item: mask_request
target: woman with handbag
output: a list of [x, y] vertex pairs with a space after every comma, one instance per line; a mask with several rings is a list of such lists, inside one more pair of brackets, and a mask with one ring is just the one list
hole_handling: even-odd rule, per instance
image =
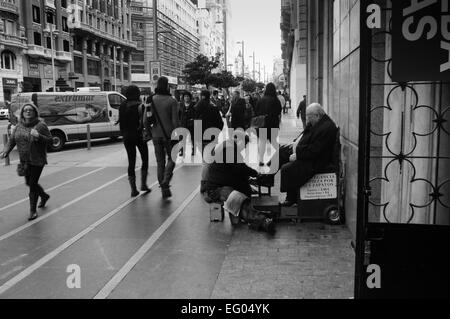
[[[277, 138], [277, 136], [272, 136], [272, 129], [279, 129], [280, 125], [282, 109], [281, 103], [277, 96], [276, 86], [272, 83], [268, 83], [265, 90], [264, 95], [257, 103], [255, 112], [256, 114], [256, 118], [260, 119], [263, 118], [262, 123], [258, 123], [257, 127], [258, 131], [258, 154], [259, 166], [264, 166], [264, 156], [266, 152], [266, 148], [272, 140]], [[266, 138], [262, 138], [261, 129], [266, 129]], [[270, 166], [270, 162], [266, 164]]]
[[139, 150], [142, 162], [141, 173], [141, 191], [146, 192], [151, 192], [147, 185], [148, 165], [148, 154], [147, 137], [145, 137], [144, 131], [143, 118], [145, 111], [141, 102], [140, 101], [140, 90], [137, 86], [131, 85], [126, 89], [125, 94], [126, 100], [120, 105], [119, 112], [119, 120], [121, 133], [123, 137], [123, 142], [127, 153], [128, 161], [128, 177], [131, 190], [131, 196], [135, 197], [139, 195], [136, 185], [136, 176], [135, 172], [136, 160], [136, 148]]
[[179, 141], [171, 139], [172, 133], [179, 125], [178, 106], [177, 102], [171, 95], [169, 89], [168, 77], [163, 76], [158, 79], [157, 86], [155, 90], [155, 94], [152, 98], [152, 105], [151, 109], [154, 123], [152, 127], [153, 142], [155, 150], [155, 154], [157, 163], [157, 174], [159, 183], [162, 191], [162, 195], [164, 199], [168, 198], [172, 196], [170, 189], [170, 182], [173, 176], [173, 172], [175, 168], [175, 164], [176, 158], [172, 158], [172, 149]]
[[24, 176], [26, 183], [29, 188], [30, 215], [28, 220], [33, 220], [38, 217], [37, 210], [37, 202], [40, 196], [41, 201], [38, 207], [43, 209], [50, 197], [38, 183], [44, 167], [47, 163], [47, 145], [52, 141], [52, 137], [47, 126], [43, 120], [39, 118], [38, 108], [32, 102], [24, 105], [20, 111], [19, 120], [17, 125], [11, 135], [9, 141], [0, 155], [2, 159], [8, 156], [8, 155], [16, 145], [19, 153], [20, 163], [17, 170], [19, 176]]

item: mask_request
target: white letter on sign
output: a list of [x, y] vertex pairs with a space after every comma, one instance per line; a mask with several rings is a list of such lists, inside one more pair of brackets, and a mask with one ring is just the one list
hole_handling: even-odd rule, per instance
[[448, 61], [440, 66], [440, 72], [444, 72], [445, 71], [450, 70], [450, 43], [442, 41], [441, 42], [441, 49], [447, 50], [448, 52]]
[[381, 28], [381, 10], [379, 5], [374, 4], [370, 4], [367, 8], [367, 13], [371, 13], [367, 19], [366, 23], [369, 29]]
[[377, 288], [381, 288], [381, 269], [379, 265], [374, 264], [367, 266], [367, 273], [371, 273], [368, 277], [366, 283], [368, 288], [371, 289]]
[[403, 15], [404, 17], [415, 12], [424, 8], [437, 2], [437, 0], [422, 0], [424, 1], [416, 0], [411, 0], [411, 5], [403, 10]]
[[449, 29], [450, 23], [450, 15], [446, 15], [441, 17], [441, 32], [443, 37], [448, 41], [450, 41], [450, 33]]
[[433, 17], [429, 16], [426, 16], [420, 19], [416, 32], [412, 33], [410, 33], [409, 29], [410, 25], [414, 22], [414, 18], [411, 16], [404, 21], [402, 29], [402, 32], [405, 38], [410, 41], [416, 41], [421, 38], [422, 35], [424, 31], [425, 25], [428, 24], [430, 25], [430, 29], [428, 33], [427, 34], [427, 38], [428, 40], [432, 38], [436, 35], [438, 30], [436, 21]]

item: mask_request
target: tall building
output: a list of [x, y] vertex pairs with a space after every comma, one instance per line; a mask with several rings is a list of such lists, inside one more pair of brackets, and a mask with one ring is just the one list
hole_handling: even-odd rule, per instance
[[10, 0], [8, 1], [0, 1], [0, 105], [6, 101], [10, 101], [11, 95], [19, 91], [21, 82], [23, 81], [23, 51], [27, 48], [25, 36], [25, 30], [21, 23], [23, 20], [23, 15], [21, 15], [21, 2], [18, 0]]
[[70, 71], [74, 87], [87, 86], [98, 86], [106, 90], [113, 90], [120, 91], [123, 86], [131, 85], [131, 53], [136, 47], [136, 43], [132, 39], [132, 26], [130, 1], [120, 0], [84, 0], [75, 2], [73, 6], [73, 21], [71, 25], [73, 60]]
[[48, 0], [22, 0], [21, 5], [22, 21], [25, 28], [25, 32], [27, 40], [27, 49], [24, 51], [25, 55], [23, 59], [23, 74], [24, 88], [28, 90], [39, 91], [46, 91], [53, 90], [54, 86], [54, 80], [61, 78], [67, 80], [70, 69], [70, 65], [73, 60], [71, 49], [71, 36], [68, 21], [70, 13], [68, 9], [69, 1], [65, 0], [60, 1]]
[[192, 62], [199, 53], [199, 40], [197, 30], [197, 18], [196, 20], [197, 7], [192, 0], [158, 0], [157, 23], [158, 38], [157, 57], [155, 57], [155, 53], [153, 33], [153, 15], [152, 0], [141, 0], [131, 2], [132, 10], [133, 38], [137, 44], [137, 50], [134, 51], [132, 57], [132, 77], [133, 83], [143, 88], [148, 88], [151, 86], [150, 79], [150, 61], [160, 60], [161, 64], [161, 75], [168, 77], [170, 85], [177, 86], [177, 76], [183, 75], [182, 71], [187, 63]]
[[225, 69], [225, 49], [225, 33], [224, 8], [221, 0], [204, 0], [199, 2], [198, 15], [198, 31], [200, 39], [200, 53], [209, 57], [214, 57], [219, 54], [221, 55], [219, 69]]

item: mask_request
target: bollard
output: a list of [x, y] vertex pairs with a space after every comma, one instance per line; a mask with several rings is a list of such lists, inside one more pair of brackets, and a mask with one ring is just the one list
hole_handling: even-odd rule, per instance
[[91, 150], [91, 139], [90, 128], [90, 124], [87, 124], [87, 149], [90, 150]]
[[[8, 142], [8, 136], [9, 135], [5, 134], [3, 136], [3, 145], [6, 146]], [[5, 166], [9, 166], [10, 164], [10, 159], [8, 155], [5, 159]]]

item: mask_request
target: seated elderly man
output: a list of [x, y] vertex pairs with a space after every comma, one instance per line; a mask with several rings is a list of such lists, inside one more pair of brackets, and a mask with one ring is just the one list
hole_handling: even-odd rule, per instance
[[289, 163], [286, 163], [286, 151], [280, 150], [281, 184], [281, 192], [287, 192], [286, 201], [281, 205], [287, 207], [292, 206], [297, 203], [297, 190], [309, 181], [315, 175], [319, 173], [325, 173], [329, 168], [332, 163], [332, 156], [338, 128], [328, 115], [325, 112], [321, 105], [317, 103], [313, 103], [306, 108], [306, 127], [301, 138], [296, 140], [292, 147], [292, 153], [289, 158]]
[[258, 172], [246, 165], [240, 153], [244, 148], [248, 138], [242, 131], [242, 135], [236, 138], [227, 140], [215, 147], [214, 152], [214, 161], [207, 160], [203, 167], [201, 183], [201, 192], [204, 199], [207, 203], [218, 202], [223, 202], [225, 211], [229, 213], [230, 219], [233, 225], [237, 225], [241, 219], [250, 225], [253, 229], [274, 233], [275, 229], [275, 224], [270, 212], [263, 212], [255, 210], [251, 205], [250, 201], [252, 190], [249, 182], [252, 177], [257, 178]]

